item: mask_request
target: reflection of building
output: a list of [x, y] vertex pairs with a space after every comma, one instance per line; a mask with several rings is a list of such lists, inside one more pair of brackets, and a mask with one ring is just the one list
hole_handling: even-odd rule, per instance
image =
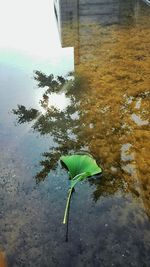
[[[58, 24], [58, 28], [60, 36], [62, 47], [70, 46], [74, 46], [73, 44], [65, 43], [66, 38], [67, 40], [66, 35], [68, 35], [68, 31], [69, 29], [71, 30], [75, 27], [75, 23], [77, 26], [78, 20], [78, 1], [76, 0], [54, 0], [54, 7], [56, 18]], [[65, 30], [65, 26], [66, 26], [70, 28], [68, 29], [67, 27], [67, 30]]]
[[[137, 1], [139, 0], [91, 0], [93, 1], [85, 0], [54, 0], [54, 7], [60, 36], [62, 47], [74, 47], [75, 55], [75, 64], [77, 64], [81, 61], [81, 57], [84, 44], [87, 43], [87, 36], [91, 34], [89, 25], [93, 23], [97, 25], [108, 25], [124, 23], [127, 20], [132, 20], [136, 9]], [[91, 42], [88, 37], [88, 41], [91, 46], [92, 39], [91, 35]]]
[[54, 6], [60, 37], [62, 47], [74, 47], [75, 55], [75, 65], [80, 63], [83, 57], [85, 44], [89, 43], [89, 50], [93, 43], [93, 39], [96, 44], [96, 34], [94, 35], [91, 34], [91, 25], [97, 25], [102, 27], [115, 24], [131, 24], [137, 20], [137, 14], [139, 11], [139, 3], [143, 2], [140, 0], [86, 0], [54, 0]]
[[[82, 0], [78, 1], [74, 0], [57, 0], [55, 3], [55, 10], [60, 32], [62, 47], [73, 46], [75, 54], [75, 71], [80, 74], [86, 79], [87, 100], [81, 107], [85, 111], [85, 128], [81, 132], [85, 130], [87, 137], [92, 131], [90, 126], [92, 121], [94, 131], [91, 136], [94, 140], [89, 143], [90, 151], [95, 150], [99, 153], [101, 158], [105, 161], [107, 166], [118, 161], [118, 151], [120, 155], [120, 144], [131, 146], [131, 156], [125, 151], [125, 159], [117, 166], [122, 166], [123, 174], [131, 192], [142, 200], [148, 215], [150, 216], [150, 203], [149, 199], [150, 189], [148, 169], [148, 154], [149, 150], [147, 144], [148, 132], [148, 128], [138, 129], [136, 122], [132, 123], [132, 114], [138, 117], [136, 114], [143, 116], [143, 108], [148, 111], [148, 105], [146, 108], [147, 88], [149, 81], [149, 42], [150, 8], [141, 0], [92, 0], [94, 1]], [[131, 100], [130, 105], [125, 99], [127, 95], [127, 99], [135, 99], [135, 103], [140, 103], [139, 109]]]
[[134, 7], [136, 2], [138, 1], [134, 0], [125, 0], [127, 1], [119, 0], [91, 0], [93, 1], [85, 0], [54, 0], [54, 5], [56, 17], [58, 22], [58, 26], [61, 38], [62, 46], [66, 46], [65, 41], [65, 33], [63, 32], [63, 28], [66, 24], [67, 23], [71, 30], [74, 26], [75, 28], [75, 23], [77, 23], [76, 26], [78, 26], [83, 23], [96, 23], [100, 24], [105, 25], [115, 24], [120, 22], [125, 14], [130, 11], [130, 13], [133, 12]]

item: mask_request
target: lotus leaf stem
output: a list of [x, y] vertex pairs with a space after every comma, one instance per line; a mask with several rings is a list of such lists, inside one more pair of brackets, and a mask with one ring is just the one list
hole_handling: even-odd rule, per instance
[[69, 192], [66, 205], [65, 211], [64, 215], [63, 224], [66, 224], [67, 220], [68, 213], [70, 202], [71, 197], [73, 190], [73, 188], [71, 188], [70, 187]]

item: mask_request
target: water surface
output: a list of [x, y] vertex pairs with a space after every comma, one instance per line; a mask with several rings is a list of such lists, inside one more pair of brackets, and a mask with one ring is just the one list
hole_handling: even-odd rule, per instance
[[[149, 174], [149, 88], [150, 82], [149, 77], [150, 9], [143, 1], [120, 1], [114, 3], [112, 16], [107, 18], [102, 14], [93, 20], [94, 8], [93, 3], [92, 15], [87, 12], [89, 4], [88, 0], [80, 9], [81, 20], [67, 21], [62, 24], [62, 46], [74, 46], [74, 73], [66, 74], [73, 71], [72, 52], [67, 52], [67, 48], [60, 49], [61, 53], [55, 55], [57, 64], [51, 62], [51, 57], [39, 61], [37, 56], [31, 59], [26, 54], [14, 53], [5, 53], [1, 48], [0, 79], [0, 89], [1, 97], [0, 111], [1, 115], [0, 128], [0, 163], [1, 167], [0, 182], [1, 230], [0, 249], [5, 251], [8, 259], [8, 265], [13, 267], [34, 266], [44, 267], [53, 266], [139, 266], [149, 266], [150, 260], [150, 206], [149, 197], [150, 193]], [[103, 170], [103, 175], [78, 185], [72, 198], [69, 225], [68, 242], [65, 242], [66, 228], [62, 224], [63, 216], [69, 183], [67, 172], [61, 166], [59, 161], [60, 155], [78, 152], [85, 151], [91, 153]]]

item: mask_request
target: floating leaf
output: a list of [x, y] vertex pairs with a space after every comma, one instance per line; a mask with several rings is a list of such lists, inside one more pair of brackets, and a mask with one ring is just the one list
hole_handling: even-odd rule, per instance
[[75, 154], [77, 155], [62, 156], [60, 159], [61, 162], [65, 165], [69, 172], [70, 178], [70, 187], [68, 196], [66, 206], [63, 223], [65, 224], [67, 220], [68, 211], [71, 197], [72, 193], [74, 188], [77, 183], [84, 180], [88, 177], [98, 174], [102, 172], [102, 169], [99, 167], [94, 159], [94, 158], [89, 155]]

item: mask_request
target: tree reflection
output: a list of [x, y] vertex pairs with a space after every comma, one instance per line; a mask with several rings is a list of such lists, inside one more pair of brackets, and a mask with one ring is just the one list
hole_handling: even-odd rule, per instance
[[[42, 135], [46, 135], [50, 134], [53, 138], [55, 145], [54, 147], [50, 147], [48, 152], [43, 153], [43, 159], [40, 163], [41, 171], [37, 173], [35, 177], [37, 182], [38, 183], [46, 178], [51, 170], [55, 170], [59, 159], [62, 154], [67, 154], [81, 151], [86, 149], [94, 156], [100, 165], [102, 161], [96, 150], [89, 146], [90, 142], [93, 138], [96, 138], [97, 132], [96, 124], [97, 120], [90, 119], [90, 111], [87, 116], [87, 110], [82, 107], [83, 103], [92, 106], [92, 104], [87, 94], [87, 80], [78, 76], [74, 76], [60, 77], [62, 76], [55, 77], [52, 75], [47, 76], [40, 71], [36, 71], [34, 78], [38, 83], [38, 87], [46, 88], [40, 101], [41, 107], [43, 108], [43, 112], [35, 109], [27, 109], [23, 105], [18, 105], [17, 109], [13, 109], [13, 113], [18, 116], [17, 120], [19, 124], [33, 121], [32, 128], [33, 130], [38, 132]], [[114, 178], [106, 170], [101, 178], [93, 179], [89, 179], [89, 183], [96, 185], [96, 190], [93, 195], [95, 201], [103, 194], [109, 193], [110, 194], [114, 194], [117, 189], [121, 187], [122, 179], [115, 179], [115, 184], [112, 182]], [[59, 93], [63, 91], [66, 96], [70, 100], [69, 105], [63, 111], [53, 106], [49, 105], [50, 99], [52, 93]]]
[[[17, 109], [12, 110], [15, 115], [17, 115], [17, 120], [19, 124], [27, 122], [34, 121], [32, 128], [34, 131], [38, 131], [42, 135], [50, 134], [53, 138], [58, 147], [51, 148], [51, 152], [44, 153], [43, 155], [46, 159], [40, 162], [43, 169], [40, 173], [36, 175], [38, 181], [45, 179], [51, 169], [55, 169], [59, 158], [61, 154], [65, 153], [69, 153], [69, 151], [75, 151], [80, 150], [81, 146], [84, 146], [85, 141], [82, 141], [82, 145], [76, 134], [76, 130], [75, 129], [80, 127], [80, 119], [73, 116], [78, 110], [79, 92], [78, 87], [80, 83], [80, 90], [83, 92], [82, 82], [78, 78], [74, 80], [73, 78], [69, 79], [70, 78], [70, 74], [65, 78], [61, 76], [57, 76], [55, 79], [53, 75], [47, 76], [39, 71], [35, 71], [35, 79], [38, 83], [38, 87], [47, 87], [44, 92], [40, 101], [41, 107], [43, 108], [43, 112], [37, 110], [32, 108], [28, 109], [22, 105], [18, 105]], [[52, 93], [58, 93], [61, 91], [65, 91], [66, 97], [70, 98], [71, 101], [69, 106], [65, 110], [61, 111], [53, 106], [49, 106], [49, 99]]]
[[[51, 147], [49, 151], [43, 155], [44, 159], [41, 161], [42, 171], [35, 176], [38, 181], [45, 179], [50, 170], [55, 168], [60, 155], [65, 154], [72, 153], [86, 149], [96, 159], [97, 163], [101, 165], [105, 171], [104, 175], [105, 179], [95, 181], [97, 190], [95, 194], [95, 199], [99, 198], [99, 194], [113, 193], [122, 187], [125, 191], [130, 190], [136, 197], [140, 196], [148, 213], [150, 214], [149, 193], [150, 195], [149, 164], [149, 105], [149, 60], [150, 44], [149, 23], [150, 17], [146, 12], [146, 16], [139, 17], [140, 24], [137, 20], [136, 27], [131, 24], [130, 27], [115, 25], [105, 27], [95, 24], [84, 24], [80, 25], [80, 38], [77, 38], [76, 45], [80, 53], [75, 53], [75, 74], [64, 77], [51, 75], [46, 75], [39, 71], [35, 72], [34, 77], [40, 87], [45, 89], [40, 104], [43, 112], [37, 111], [38, 116], [29, 118], [30, 112], [34, 113], [32, 109], [28, 110], [22, 108], [23, 112], [22, 114], [18, 108], [13, 112], [24, 121], [27, 116], [29, 122], [34, 119], [32, 128], [42, 135], [49, 134], [52, 136], [55, 142], [55, 147]], [[62, 91], [69, 100], [69, 104], [64, 111], [50, 105], [51, 99], [53, 93], [60, 94]], [[72, 35], [69, 31], [66, 37], [71, 44]]]
[[15, 109], [12, 110], [15, 115], [17, 115], [18, 119], [18, 123], [23, 124], [21, 123], [29, 122], [35, 119], [36, 119], [39, 114], [38, 110], [33, 108], [29, 109], [26, 109], [26, 107], [22, 105], [18, 105], [18, 107], [19, 108]]

